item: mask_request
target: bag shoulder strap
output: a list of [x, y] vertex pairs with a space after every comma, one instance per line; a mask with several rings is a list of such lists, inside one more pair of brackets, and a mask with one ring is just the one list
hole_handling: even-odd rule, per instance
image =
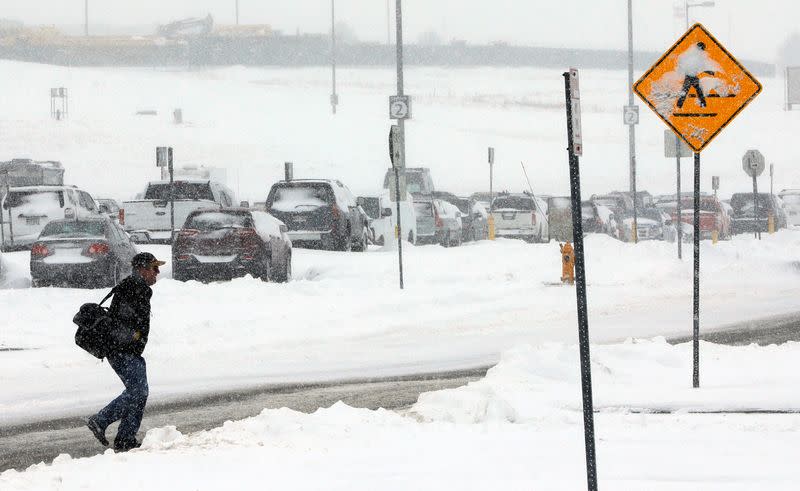
[[110, 292], [100, 301], [99, 305], [102, 306], [110, 297], [116, 293], [117, 287], [115, 286], [116, 287], [112, 288]]

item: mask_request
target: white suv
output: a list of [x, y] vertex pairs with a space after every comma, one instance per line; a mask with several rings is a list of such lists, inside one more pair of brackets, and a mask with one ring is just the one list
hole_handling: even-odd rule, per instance
[[549, 225], [547, 219], [547, 205], [544, 200], [526, 193], [520, 194], [500, 194], [494, 200], [492, 206], [492, 213], [495, 223], [496, 237], [520, 238], [530, 242], [549, 242]]
[[8, 193], [3, 197], [0, 209], [2, 213], [2, 250], [20, 250], [29, 248], [37, 239], [44, 226], [51, 220], [67, 218], [82, 218], [99, 214], [96, 202], [88, 192], [81, 190], [74, 186], [28, 186], [11, 188]]

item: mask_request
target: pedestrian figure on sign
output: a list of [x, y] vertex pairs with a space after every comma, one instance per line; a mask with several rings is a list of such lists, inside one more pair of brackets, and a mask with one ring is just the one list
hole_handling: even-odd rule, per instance
[[706, 107], [706, 98], [700, 83], [699, 75], [704, 73], [712, 76], [721, 70], [718, 64], [712, 60], [706, 51], [705, 43], [699, 42], [688, 49], [678, 57], [677, 70], [679, 74], [684, 76], [684, 80], [681, 94], [677, 102], [677, 107], [682, 108], [691, 88], [695, 89], [700, 107]]
[[149, 391], [148, 386], [145, 361], [142, 355], [149, 336], [151, 287], [156, 281], [159, 269], [166, 262], [158, 261], [151, 253], [138, 253], [132, 260], [132, 274], [120, 282], [113, 290], [114, 295], [109, 311], [115, 323], [110, 333], [114, 346], [106, 357], [109, 363], [126, 388], [120, 395], [99, 412], [87, 420], [87, 426], [102, 445], [107, 446], [109, 443], [105, 435], [106, 428], [115, 421], [120, 421], [117, 435], [114, 441], [114, 451], [124, 452], [142, 445], [135, 439], [140, 426]]

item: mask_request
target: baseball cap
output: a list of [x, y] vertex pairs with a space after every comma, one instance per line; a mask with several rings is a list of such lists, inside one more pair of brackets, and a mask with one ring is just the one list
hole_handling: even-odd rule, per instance
[[135, 255], [132, 260], [131, 264], [133, 268], [144, 268], [149, 267], [154, 265], [159, 266], [166, 264], [166, 262], [157, 260], [153, 254], [147, 252], [143, 252]]

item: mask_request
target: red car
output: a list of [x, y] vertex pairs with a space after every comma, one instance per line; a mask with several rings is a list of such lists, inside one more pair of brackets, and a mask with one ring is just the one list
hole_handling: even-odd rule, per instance
[[215, 208], [198, 210], [191, 212], [172, 245], [173, 278], [179, 281], [228, 278], [249, 274], [265, 281], [287, 282], [291, 279], [292, 244], [284, 224], [266, 212], [240, 208]]
[[[713, 231], [716, 231], [720, 240], [727, 240], [731, 238], [731, 218], [721, 204], [718, 198], [713, 195], [700, 195], [700, 223], [701, 239], [711, 239]], [[684, 195], [681, 200], [681, 208], [682, 222], [693, 226], [694, 220], [694, 197]], [[677, 221], [677, 203], [673, 196], [672, 200], [660, 201], [656, 205], [669, 213], [673, 221]]]

